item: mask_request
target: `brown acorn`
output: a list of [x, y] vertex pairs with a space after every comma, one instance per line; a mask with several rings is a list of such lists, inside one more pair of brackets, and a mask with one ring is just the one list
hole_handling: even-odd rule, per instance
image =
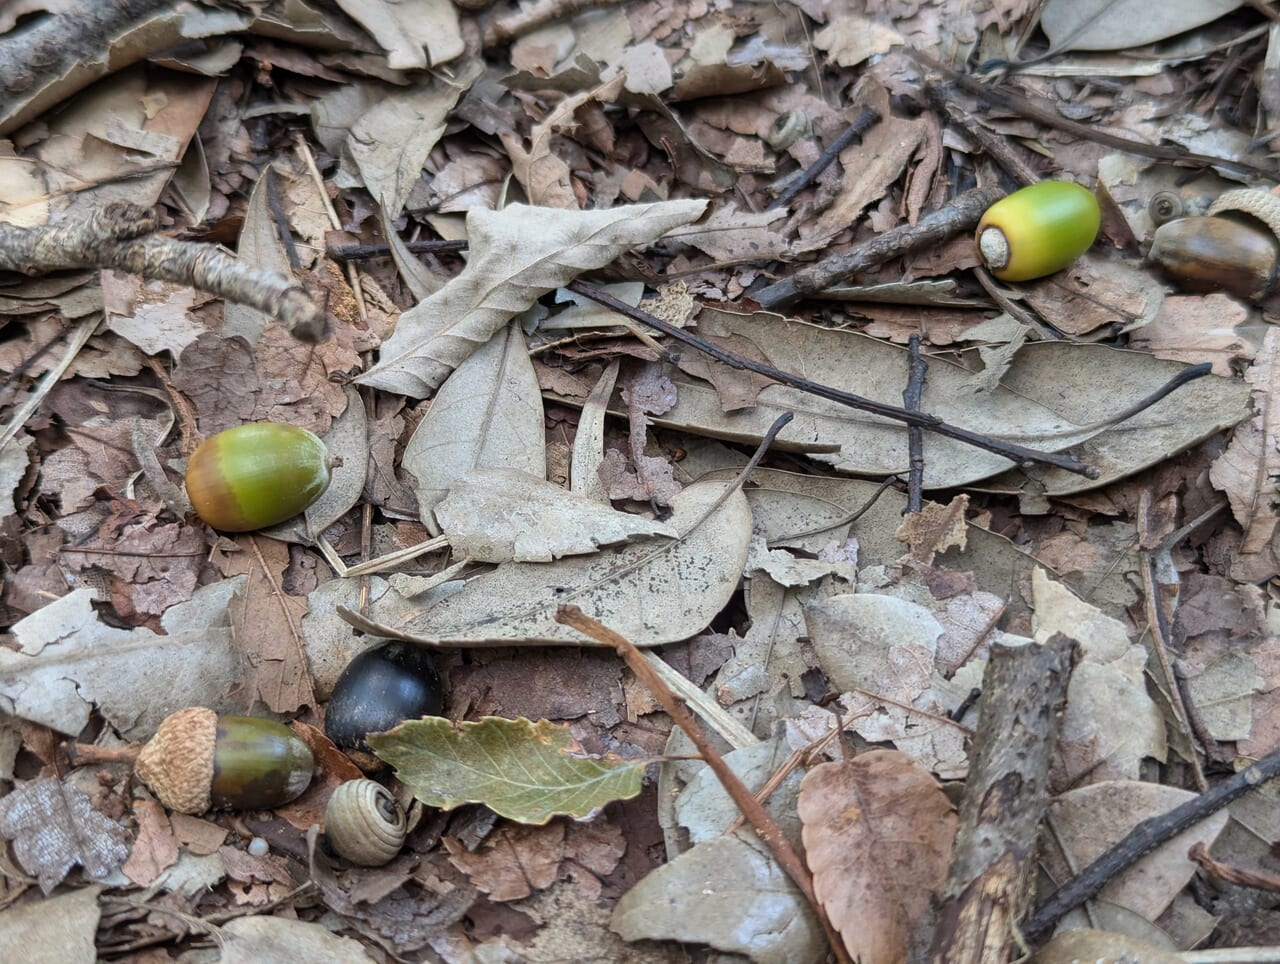
[[300, 795], [309, 785], [315, 765], [310, 749], [287, 726], [266, 718], [221, 716], [204, 707], [189, 707], [167, 716], [149, 742], [140, 750], [134, 771], [167, 808], [187, 814], [199, 814], [213, 808], [242, 809], [269, 809], [286, 803]]
[[1205, 215], [1182, 217], [1163, 224], [1156, 230], [1148, 258], [1183, 289], [1195, 292], [1221, 291], [1259, 303], [1274, 294], [1280, 281], [1280, 198], [1265, 191], [1241, 189], [1225, 192], [1216, 200]]

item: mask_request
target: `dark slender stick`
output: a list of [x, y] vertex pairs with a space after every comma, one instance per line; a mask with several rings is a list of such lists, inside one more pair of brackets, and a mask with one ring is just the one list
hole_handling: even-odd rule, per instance
[[857, 409], [908, 424], [918, 425], [923, 429], [995, 453], [1020, 464], [1040, 463], [1090, 478], [1100, 477], [1100, 471], [1068, 455], [1039, 451], [999, 440], [951, 425], [934, 416], [875, 401], [816, 382], [766, 364], [741, 357], [684, 330], [677, 328], [646, 312], [628, 305], [593, 285], [575, 279], [565, 287], [633, 319], [736, 369], [751, 371], [807, 393]]
[[993, 133], [960, 106], [948, 100], [948, 88], [944, 85], [926, 83], [926, 91], [930, 104], [936, 112], [943, 114], [948, 123], [977, 144], [981, 151], [994, 161], [1009, 177], [1023, 186], [1035, 183], [1041, 178], [1015, 149], [1011, 140]]
[[[909, 425], [907, 429], [908, 439], [909, 465], [907, 514], [921, 511], [923, 500], [924, 457], [923, 450], [923, 432], [919, 425]], [[904, 406], [907, 411], [920, 413], [922, 396], [928, 365], [920, 350], [920, 335], [912, 334], [908, 341], [909, 363], [908, 382], [903, 394]]]
[[869, 107], [863, 106], [859, 114], [843, 132], [829, 145], [824, 149], [816, 161], [765, 209], [769, 210], [786, 206], [802, 191], [811, 185], [817, 178], [839, 155], [843, 150], [859, 140], [868, 129], [880, 120], [880, 113]]
[[[391, 247], [385, 243], [370, 243], [366, 244], [336, 245], [327, 247], [327, 255], [336, 260], [354, 260], [385, 255], [389, 253]], [[464, 240], [419, 240], [405, 242], [405, 247], [410, 251], [416, 253], [435, 253], [456, 252], [466, 250], [469, 244]]]
[[1221, 809], [1250, 790], [1280, 775], [1280, 749], [1276, 749], [1248, 768], [1167, 813], [1141, 821], [1127, 836], [1092, 863], [1040, 905], [1021, 930], [1027, 942], [1037, 942], [1047, 937], [1058, 920], [1076, 907], [1095, 896], [1113, 877], [1178, 834]]
[[1100, 130], [1093, 126], [1068, 119], [1049, 103], [1041, 104], [1023, 95], [958, 72], [921, 51], [911, 49], [910, 54], [922, 64], [942, 74], [958, 87], [999, 107], [1048, 127], [1068, 132], [1080, 138], [1135, 155], [1163, 160], [1183, 166], [1220, 167], [1265, 178], [1274, 182], [1278, 180], [1277, 172], [1240, 161], [1190, 152], [1181, 147], [1154, 145]]
[[781, 309], [807, 295], [847, 280], [853, 275], [914, 251], [940, 243], [960, 233], [975, 228], [985, 210], [1006, 194], [997, 186], [975, 188], [960, 195], [942, 207], [921, 217], [915, 225], [906, 224], [876, 236], [845, 254], [832, 256], [796, 272], [792, 276], [751, 295], [760, 305], [771, 310]]

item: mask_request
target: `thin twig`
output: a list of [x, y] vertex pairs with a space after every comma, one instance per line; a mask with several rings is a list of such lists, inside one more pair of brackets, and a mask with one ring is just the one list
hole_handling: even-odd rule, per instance
[[805, 296], [846, 281], [852, 276], [893, 259], [942, 242], [960, 233], [975, 228], [986, 209], [1006, 194], [997, 185], [972, 189], [958, 196], [940, 208], [921, 217], [915, 225], [905, 224], [875, 236], [846, 253], [826, 258], [756, 293], [752, 297], [766, 309], [775, 310], [785, 307]]
[[958, 72], [919, 50], [909, 50], [910, 54], [924, 65], [943, 74], [951, 83], [989, 103], [1051, 128], [1067, 132], [1082, 140], [1090, 141], [1127, 153], [1166, 161], [1180, 166], [1195, 167], [1219, 167], [1276, 181], [1280, 179], [1275, 170], [1268, 170], [1245, 162], [1191, 152], [1181, 147], [1153, 145], [1134, 139], [1113, 134], [1090, 125], [1068, 119], [1051, 105], [1038, 103], [1023, 95]]
[[1031, 313], [1011, 299], [996, 283], [985, 267], [979, 266], [974, 269], [975, 277], [1000, 308], [1021, 323], [1030, 328], [1043, 340], [1063, 340], [1063, 335], [1042, 322]]
[[875, 401], [801, 377], [768, 364], [744, 358], [660, 319], [638, 308], [633, 308], [594, 285], [577, 280], [568, 283], [567, 288], [653, 328], [733, 368], [755, 372], [785, 385], [846, 406], [909, 424], [915, 424], [928, 431], [987, 450], [1021, 464], [1041, 463], [1090, 478], [1100, 477], [1100, 471], [1068, 455], [1041, 451], [1006, 442], [951, 425], [934, 416]]
[[[390, 245], [386, 243], [368, 243], [366, 244], [336, 245], [329, 246], [326, 250], [327, 255], [335, 260], [355, 260], [386, 255], [390, 254]], [[469, 247], [466, 240], [429, 239], [403, 242], [407, 250], [416, 253], [444, 253], [465, 251]]]
[[1143, 820], [1125, 837], [1058, 890], [1039, 906], [1023, 927], [1023, 935], [1029, 943], [1045, 939], [1061, 917], [1097, 894], [1108, 881], [1141, 858], [1186, 829], [1225, 807], [1236, 799], [1280, 774], [1280, 749], [1276, 749], [1252, 765], [1205, 792], [1161, 815]]
[[785, 190], [767, 206], [766, 211], [787, 206], [799, 193], [807, 188], [834, 162], [841, 152], [859, 140], [867, 130], [881, 119], [879, 113], [872, 108], [864, 105], [856, 118], [822, 152], [814, 163], [807, 169]]
[[1201, 841], [1193, 845], [1188, 852], [1188, 857], [1197, 863], [1206, 874], [1232, 884], [1272, 892], [1280, 892], [1280, 875], [1260, 869], [1247, 868], [1213, 858], [1210, 854], [1207, 846]]
[[1190, 761], [1194, 782], [1199, 793], [1209, 789], [1203, 769], [1195, 752], [1195, 741], [1192, 735], [1188, 713], [1182, 699], [1177, 675], [1169, 659], [1166, 641], [1169, 636], [1169, 625], [1159, 600], [1155, 575], [1155, 560], [1150, 552], [1141, 552], [1141, 572], [1144, 590], [1144, 600], [1148, 613], [1148, 626], [1152, 642], [1151, 648], [1160, 666], [1178, 728], [1193, 748]]
[[1014, 181], [1024, 186], [1038, 182], [1042, 178], [1017, 152], [1010, 139], [994, 133], [981, 124], [974, 116], [955, 103], [948, 100], [949, 91], [946, 85], [926, 83], [925, 88], [930, 104], [936, 112], [943, 114], [951, 126], [959, 130], [962, 135], [975, 141], [980, 149]]
[[822, 924], [833, 953], [840, 962], [851, 962], [842, 941], [832, 926], [814, 892], [812, 877], [801, 856], [792, 846], [775, 820], [722, 758], [718, 751], [683, 705], [654, 672], [633, 642], [585, 614], [576, 606], [562, 606], [556, 611], [555, 619], [604, 645], [613, 647], [632, 672], [690, 739], [753, 828], [809, 903]]
[[[907, 429], [909, 462], [907, 514], [921, 512], [923, 501], [924, 458], [923, 449], [923, 431], [919, 425], [909, 425]], [[921, 400], [927, 372], [927, 362], [921, 354], [919, 334], [913, 333], [908, 340], [909, 365], [907, 386], [903, 393], [904, 407], [908, 412], [921, 412]]]

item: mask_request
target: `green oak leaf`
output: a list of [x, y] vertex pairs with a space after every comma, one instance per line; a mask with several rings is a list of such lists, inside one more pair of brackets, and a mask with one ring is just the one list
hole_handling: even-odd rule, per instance
[[567, 727], [546, 721], [492, 717], [459, 724], [438, 716], [403, 722], [386, 733], [368, 735], [368, 742], [378, 757], [396, 768], [398, 778], [426, 805], [448, 810], [465, 803], [481, 803], [503, 816], [525, 824], [543, 824], [557, 814], [583, 818], [612, 800], [632, 798], [641, 791], [644, 763], [612, 759], [597, 759], [574, 755], [575, 741]]

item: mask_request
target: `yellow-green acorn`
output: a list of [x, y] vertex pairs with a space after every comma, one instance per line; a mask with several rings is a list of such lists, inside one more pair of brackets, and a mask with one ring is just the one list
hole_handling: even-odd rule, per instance
[[188, 496], [199, 518], [216, 529], [232, 532], [250, 531], [280, 523], [304, 511], [326, 490], [330, 481], [330, 460], [324, 444], [317, 436], [303, 428], [281, 423], [262, 422], [237, 426], [214, 435], [199, 445], [188, 461], [186, 484]]
[[252, 810], [275, 808], [299, 796], [311, 782], [315, 761], [309, 747], [285, 725], [265, 718], [228, 716], [220, 718], [212, 709], [191, 707], [172, 713], [160, 725], [152, 739], [142, 747], [135, 764], [135, 772], [168, 809], [196, 815], [212, 808]]
[[976, 229], [976, 240], [982, 261], [996, 278], [1011, 282], [1031, 280], [1054, 273], [1066, 267], [1089, 248], [1097, 238], [1101, 221], [1100, 208], [1094, 195], [1083, 186], [1063, 181], [1044, 181], [1021, 189], [996, 202], [985, 212]]

